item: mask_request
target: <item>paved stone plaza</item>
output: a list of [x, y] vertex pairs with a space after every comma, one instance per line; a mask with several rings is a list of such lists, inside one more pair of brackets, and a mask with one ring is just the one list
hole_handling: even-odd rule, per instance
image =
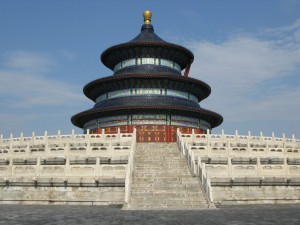
[[128, 224], [133, 225], [150, 224], [148, 225], [165, 224], [173, 225], [180, 224], [186, 224], [190, 225], [194, 224], [225, 225], [273, 225], [277, 224], [290, 225], [300, 225], [300, 204], [292, 205], [265, 205], [229, 206], [217, 209], [192, 210], [188, 211], [166, 211], [162, 210], [156, 211], [126, 211], [119, 208], [112, 208], [96, 206], [54, 206], [10, 205], [0, 205], [0, 224], [13, 225], [32, 225], [77, 224], [86, 224], [90, 225], [97, 224]]

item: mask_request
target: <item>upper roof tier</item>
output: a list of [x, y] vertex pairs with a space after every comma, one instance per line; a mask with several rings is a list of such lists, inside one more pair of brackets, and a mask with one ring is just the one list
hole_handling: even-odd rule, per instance
[[151, 11], [144, 11], [144, 23], [141, 29], [140, 34], [133, 39], [131, 41], [113, 46], [104, 51], [101, 56], [101, 60], [104, 65], [114, 71], [115, 66], [119, 63], [125, 60], [139, 58], [158, 58], [168, 60], [178, 64], [182, 70], [186, 68], [188, 64], [193, 63], [194, 56], [192, 52], [185, 48], [179, 45], [173, 44], [165, 41], [159, 37], [154, 33], [154, 29], [151, 23]]

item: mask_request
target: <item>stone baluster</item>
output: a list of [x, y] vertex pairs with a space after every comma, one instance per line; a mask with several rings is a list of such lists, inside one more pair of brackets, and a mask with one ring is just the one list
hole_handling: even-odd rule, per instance
[[132, 138], [133, 142], [136, 142], [136, 128], [134, 126], [133, 133], [133, 140]]
[[211, 130], [207, 129], [207, 135], [206, 133], [207, 142], [207, 146], [208, 154], [211, 154], [211, 138], [210, 131]]
[[56, 142], [58, 146], [61, 142], [61, 132], [62, 131], [58, 130], [57, 137], [57, 142]]
[[49, 151], [49, 145], [48, 134], [46, 130], [44, 133], [44, 141], [45, 149], [45, 153], [48, 153]]
[[116, 135], [117, 137], [117, 141], [120, 142], [121, 142], [121, 134], [120, 127], [118, 127], [117, 130], [117, 135]]
[[261, 178], [262, 176], [262, 165], [261, 164], [260, 157], [257, 157], [257, 176]]
[[90, 133], [90, 129], [87, 129], [86, 132], [85, 136], [84, 134], [86, 140], [90, 140], [91, 136]]
[[71, 139], [73, 142], [75, 137], [75, 133], [74, 129], [72, 129], [71, 138]]
[[232, 165], [231, 158], [232, 157], [228, 156], [228, 165], [227, 176], [231, 178], [233, 178], [234, 177]]
[[264, 137], [262, 132], [260, 132], [260, 140], [262, 144], [263, 142]]
[[105, 130], [103, 129], [101, 129], [101, 141], [103, 142], [105, 139]]
[[86, 152], [85, 150], [86, 154], [87, 157], [91, 155], [92, 154], [91, 149], [90, 142], [91, 142], [89, 138], [86, 143]]
[[222, 129], [221, 132], [221, 141], [224, 142], [225, 142], [225, 140], [224, 129]]
[[239, 141], [239, 137], [238, 130], [235, 130], [235, 141], [238, 142]]
[[110, 138], [109, 142], [108, 151], [108, 155], [110, 159], [112, 158], [113, 150], [112, 144], [112, 140]]
[[35, 143], [35, 132], [32, 132], [31, 141], [31, 145], [34, 145]]
[[36, 167], [37, 167], [35, 171], [36, 171], [36, 176], [39, 177], [41, 176], [41, 159], [39, 156], [37, 159], [37, 163]]
[[250, 146], [250, 142], [252, 138], [251, 133], [252, 132], [248, 131], [247, 144], [247, 149], [249, 158], [250, 157], [252, 153], [251, 150]]
[[70, 165], [70, 158], [68, 157], [65, 158], [66, 162], [64, 168], [64, 175], [65, 177], [69, 177], [70, 175], [70, 168], [71, 170]]
[[289, 165], [287, 163], [287, 157], [284, 157], [284, 162], [283, 166], [284, 170], [285, 178], [289, 179]]
[[13, 135], [14, 134], [10, 133], [9, 144], [10, 153], [11, 153], [13, 144]]
[[24, 142], [24, 137], [23, 132], [20, 133], [19, 144], [23, 144]]

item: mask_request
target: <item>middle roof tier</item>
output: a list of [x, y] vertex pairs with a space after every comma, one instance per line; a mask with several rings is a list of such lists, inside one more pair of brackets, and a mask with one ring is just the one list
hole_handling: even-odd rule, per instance
[[192, 78], [180, 76], [176, 76], [169, 74], [129, 74], [131, 75], [117, 76], [110, 76], [95, 80], [89, 83], [84, 87], [83, 92], [87, 97], [95, 102], [98, 97], [104, 94], [112, 91], [128, 89], [133, 88], [160, 88], [165, 89], [176, 90], [189, 93], [197, 98], [199, 102], [209, 96], [211, 92], [211, 89], [209, 85], [199, 80]]

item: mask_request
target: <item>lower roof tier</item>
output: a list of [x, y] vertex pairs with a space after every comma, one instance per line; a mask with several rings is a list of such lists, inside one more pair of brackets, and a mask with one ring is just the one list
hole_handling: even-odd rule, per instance
[[196, 102], [186, 99], [179, 97], [170, 96], [150, 95], [144, 95], [140, 96], [138, 95], [136, 96], [131, 96], [119, 97], [113, 98], [98, 102], [99, 103], [95, 104], [94, 109], [99, 109], [110, 108], [115, 106], [122, 107], [140, 106], [149, 107], [154, 106], [171, 107], [175, 105], [178, 107], [194, 109], [196, 109], [200, 108], [200, 105]]
[[131, 74], [129, 75], [111, 76], [95, 80], [87, 84], [84, 88], [84, 94], [89, 98], [94, 101], [101, 95], [111, 91], [120, 90], [130, 88], [163, 88], [176, 90], [188, 92], [193, 95], [197, 97], [199, 101], [203, 100], [210, 95], [211, 89], [209, 85], [199, 80], [192, 78], [169, 74]]
[[125, 107], [115, 106], [115, 107], [96, 109], [91, 109], [77, 114], [72, 117], [71, 120], [74, 125], [78, 127], [83, 128], [86, 123], [93, 120], [105, 117], [114, 116], [124, 115], [139, 114], [167, 114], [172, 115], [185, 116], [202, 120], [207, 121], [210, 125], [211, 129], [218, 126], [223, 122], [223, 117], [220, 115], [214, 112], [200, 108], [196, 109], [172, 106], [129, 106]]

